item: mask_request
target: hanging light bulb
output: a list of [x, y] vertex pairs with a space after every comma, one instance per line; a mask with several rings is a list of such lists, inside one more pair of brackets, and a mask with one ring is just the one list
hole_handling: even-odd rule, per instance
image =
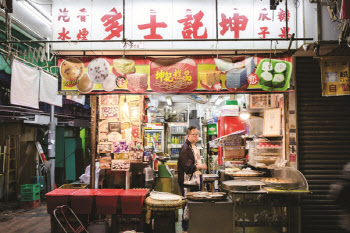
[[124, 98], [124, 103], [122, 107], [122, 113], [124, 118], [128, 118], [129, 114], [129, 110], [128, 105], [126, 99], [126, 94]]
[[246, 120], [250, 118], [250, 113], [246, 110], [246, 106], [244, 102], [243, 104], [241, 112], [240, 110], [240, 115], [239, 115], [242, 120]]

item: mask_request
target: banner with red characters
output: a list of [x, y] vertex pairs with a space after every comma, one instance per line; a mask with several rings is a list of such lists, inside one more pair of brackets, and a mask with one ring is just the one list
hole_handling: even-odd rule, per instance
[[288, 92], [292, 91], [292, 57], [283, 55], [271, 57], [263, 56], [241, 56], [229, 56], [216, 58], [207, 56], [179, 57], [159, 57], [155, 58], [133, 57], [128, 58], [115, 56], [95, 57], [61, 57], [58, 62], [59, 68], [59, 90], [60, 94], [103, 94], [107, 93], [126, 94], [169, 93], [198, 94], [205, 94], [271, 92]]

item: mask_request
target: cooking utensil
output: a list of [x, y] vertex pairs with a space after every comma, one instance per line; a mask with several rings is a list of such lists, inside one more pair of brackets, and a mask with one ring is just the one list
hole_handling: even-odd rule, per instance
[[228, 180], [230, 181], [225, 181], [222, 183], [222, 187], [226, 190], [231, 191], [257, 191], [261, 189], [261, 187], [265, 185], [263, 182], [259, 181], [241, 180]]
[[216, 193], [208, 192], [190, 192], [186, 194], [186, 198], [190, 200], [197, 201], [217, 201], [226, 200], [227, 196], [228, 195], [224, 192], [214, 192]]

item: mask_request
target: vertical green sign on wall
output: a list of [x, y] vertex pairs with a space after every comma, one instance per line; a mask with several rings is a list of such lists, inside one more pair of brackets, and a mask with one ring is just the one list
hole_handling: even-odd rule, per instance
[[85, 160], [85, 128], [82, 128], [80, 131], [80, 137], [82, 141], [82, 146], [84, 158]]
[[208, 135], [217, 135], [217, 124], [216, 123], [214, 124], [209, 124], [207, 125], [208, 129]]

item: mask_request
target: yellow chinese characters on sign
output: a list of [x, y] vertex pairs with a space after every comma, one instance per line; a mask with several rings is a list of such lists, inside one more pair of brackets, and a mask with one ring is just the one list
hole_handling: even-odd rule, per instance
[[176, 69], [173, 73], [161, 70], [156, 72], [156, 80], [160, 79], [161, 84], [163, 82], [171, 83], [176, 82], [179, 80], [191, 82], [192, 80], [192, 76], [191, 76], [189, 71], [187, 70], [184, 71], [184, 72], [180, 69]]
[[321, 60], [322, 84], [322, 95], [325, 96], [350, 95], [349, 69], [349, 64], [350, 64], [348, 60], [323, 59]]

